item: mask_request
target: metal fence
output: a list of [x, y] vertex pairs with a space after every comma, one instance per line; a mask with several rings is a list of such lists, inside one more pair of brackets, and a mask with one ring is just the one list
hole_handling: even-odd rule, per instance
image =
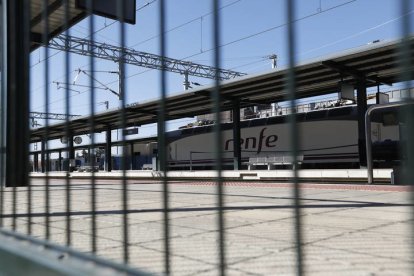
[[[87, 5], [81, 15], [73, 15], [75, 1], [68, 0], [58, 1], [38, 0], [4, 1], [0, 2], [1, 49], [1, 111], [0, 118], [1, 140], [0, 230], [3, 235], [36, 244], [59, 252], [58, 256], [68, 256], [127, 273], [140, 275], [139, 269], [131, 269], [128, 265], [139, 267], [139, 263], [131, 263], [131, 251], [135, 255], [134, 237], [137, 233], [131, 220], [131, 213], [153, 214], [154, 210], [146, 210], [131, 204], [131, 197], [139, 195], [128, 179], [127, 165], [129, 152], [125, 132], [120, 132], [121, 170], [113, 173], [117, 179], [107, 178], [102, 185], [94, 169], [79, 180], [74, 179], [69, 172], [56, 183], [55, 175], [46, 169], [42, 178], [29, 177], [29, 153], [31, 134], [29, 123], [30, 59], [31, 49], [47, 45], [52, 37], [60, 33], [66, 36], [71, 36], [71, 24], [85, 17], [89, 25], [87, 37], [91, 42], [95, 40], [97, 30], [93, 17], [89, 16], [95, 8], [92, 1], [76, 1]], [[171, 224], [177, 216], [175, 212], [186, 208], [171, 208], [175, 195], [170, 191], [173, 180], [169, 178], [168, 155], [166, 132], [166, 123], [169, 119], [167, 107], [167, 68], [171, 61], [165, 58], [168, 45], [166, 34], [166, 0], [158, 0], [160, 74], [158, 84], [161, 95], [157, 105], [158, 112], [152, 115], [157, 117], [158, 149], [158, 176], [162, 197], [154, 200], [159, 201], [159, 214], [163, 215], [157, 252], [162, 255], [164, 274], [172, 274], [173, 253]], [[217, 244], [213, 244], [218, 262], [217, 274], [227, 275], [228, 257], [228, 246], [226, 234], [226, 199], [224, 190], [222, 140], [220, 124], [216, 123], [214, 127], [215, 154], [214, 203], [215, 226], [211, 232], [216, 236]], [[297, 32], [295, 28], [295, 1], [285, 1], [286, 6], [287, 28], [286, 46], [289, 54], [289, 59], [285, 85], [291, 110], [295, 110], [296, 97]], [[290, 180], [293, 185], [293, 201], [291, 207], [294, 211], [294, 226], [295, 254], [294, 261], [297, 275], [305, 275], [304, 264], [306, 257], [303, 247], [304, 223], [302, 219], [302, 196], [298, 176], [298, 166], [293, 166], [293, 176]], [[131, 91], [125, 86], [126, 46], [126, 24], [121, 23], [118, 30], [120, 47], [114, 59], [119, 65], [119, 89], [118, 94], [120, 101], [116, 129], [126, 129], [129, 123], [128, 95]], [[83, 118], [83, 133], [90, 136], [90, 150], [95, 149], [98, 142], [96, 136], [97, 128], [101, 132], [103, 122], [96, 119], [97, 91], [95, 56], [90, 54], [89, 67], [90, 81], [89, 116]], [[99, 219], [108, 214], [117, 215], [118, 235], [122, 237], [116, 248], [123, 261], [119, 262], [104, 261], [95, 256], [106, 256], [102, 245], [110, 240], [100, 238], [102, 223]], [[412, 78], [412, 50], [408, 38], [412, 31], [412, 17], [405, 16], [401, 28], [404, 38], [408, 39], [402, 41], [400, 53], [406, 89], [410, 89], [410, 82]], [[213, 25], [212, 30], [213, 45], [212, 68], [222, 68], [222, 42], [220, 1], [212, 0]], [[61, 69], [64, 73], [65, 109], [62, 113], [71, 114], [71, 73], [73, 62], [71, 54], [65, 51]], [[209, 97], [213, 103], [216, 122], [220, 122], [223, 100], [222, 96], [220, 70], [214, 70], [215, 85]], [[300, 133], [294, 116], [289, 116], [291, 150], [294, 164], [298, 163]], [[69, 152], [67, 168], [73, 167], [69, 160], [74, 160], [73, 126], [68, 115], [61, 129], [68, 138], [63, 150]], [[50, 122], [47, 118], [43, 127], [45, 136], [41, 137], [43, 153], [48, 152], [53, 131], [49, 129]], [[116, 5], [116, 18], [123, 21], [127, 5], [136, 1], [114, 1]], [[51, 97], [50, 88], [46, 85], [39, 96], [45, 99], [45, 114], [50, 113]], [[408, 138], [414, 136], [412, 117], [412, 109], [406, 109], [405, 114]], [[414, 150], [411, 143], [407, 143], [405, 168], [413, 168]], [[49, 59], [45, 58], [42, 76], [46, 84], [50, 83]], [[88, 218], [82, 227], [89, 229], [88, 235], [79, 235], [79, 218], [82, 214]], [[411, 0], [398, 1], [403, 15], [410, 10]], [[405, 183], [411, 183], [414, 171], [406, 169]], [[100, 200], [107, 192], [115, 199], [110, 203]], [[42, 47], [44, 57], [49, 57], [51, 53], [49, 47]], [[43, 163], [49, 163], [49, 154], [41, 154]], [[97, 164], [96, 158], [91, 158], [89, 164], [93, 169]], [[103, 210], [103, 204], [112, 204], [113, 210]], [[114, 184], [108, 192], [101, 187]], [[64, 48], [71, 47], [70, 41], [66, 40]], [[90, 253], [84, 255], [71, 247]], [[51, 15], [61, 25], [56, 27]], [[61, 243], [62, 247], [52, 244]], [[17, 262], [11, 266], [20, 266]]]

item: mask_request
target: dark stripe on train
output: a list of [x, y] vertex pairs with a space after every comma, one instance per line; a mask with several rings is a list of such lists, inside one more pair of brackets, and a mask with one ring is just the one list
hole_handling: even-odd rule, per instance
[[[324, 161], [334, 160], [338, 163], [338, 160], [345, 160], [341, 162], [355, 162], [359, 157], [358, 153], [346, 153], [344, 154], [337, 154], [315, 155], [305, 155], [304, 158], [303, 163], [310, 163], [323, 160]], [[206, 166], [212, 166], [216, 163], [214, 159], [199, 159], [195, 160], [192, 160], [191, 163], [192, 166], [197, 166], [201, 165]], [[180, 160], [178, 161], [170, 161], [169, 164], [172, 167], [180, 167], [178, 166], [189, 167], [190, 165], [190, 160]], [[223, 162], [229, 164], [233, 162], [233, 158], [223, 158]], [[242, 158], [242, 163], [247, 162], [250, 158]]]

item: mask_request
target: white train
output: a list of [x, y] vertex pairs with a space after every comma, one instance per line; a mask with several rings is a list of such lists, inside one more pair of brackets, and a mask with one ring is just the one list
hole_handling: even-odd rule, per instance
[[[356, 106], [345, 106], [297, 114], [297, 124], [300, 135], [299, 144], [299, 152], [304, 155], [303, 167], [359, 167], [358, 141], [358, 127]], [[249, 157], [267, 157], [288, 154], [290, 147], [289, 125], [286, 116], [271, 117], [247, 120], [241, 122], [241, 141], [242, 163], [248, 162]], [[212, 168], [215, 162], [214, 155], [214, 138], [213, 125], [176, 130], [168, 133], [168, 156], [170, 168], [194, 168], [205, 169]], [[374, 145], [374, 159], [380, 161], [385, 166], [389, 166], [391, 161], [398, 158], [399, 127], [395, 120], [387, 120], [384, 125], [383, 116], [375, 116], [372, 122], [372, 141]], [[230, 168], [233, 163], [233, 123], [222, 124], [223, 130], [223, 142], [221, 146], [224, 164]]]

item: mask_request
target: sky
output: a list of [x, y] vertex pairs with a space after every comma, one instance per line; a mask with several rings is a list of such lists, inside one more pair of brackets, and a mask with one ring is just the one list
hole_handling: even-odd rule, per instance
[[[297, 46], [296, 60], [301, 63], [307, 60], [363, 46], [377, 40], [384, 41], [395, 40], [401, 36], [401, 28], [402, 16], [413, 15], [414, 10], [402, 11], [397, 0], [297, 0], [295, 22]], [[284, 0], [221, 0], [219, 5], [222, 23], [220, 30], [221, 67], [249, 74], [255, 74], [271, 70], [271, 63], [267, 56], [274, 54], [278, 56], [278, 68], [284, 67], [287, 62], [286, 6]], [[166, 0], [167, 57], [182, 59], [207, 65], [213, 65], [212, 16], [212, 0]], [[65, 53], [50, 49], [47, 58], [43, 47], [31, 53], [31, 111], [42, 112], [46, 110], [44, 95], [45, 87], [50, 87], [49, 112], [65, 113], [65, 90], [57, 86], [56, 82], [65, 83], [64, 61]], [[136, 0], [136, 25], [126, 25], [126, 45], [138, 51], [159, 54], [159, 0]], [[126, 64], [126, 104], [151, 100], [160, 97], [160, 72]], [[89, 101], [91, 89], [77, 85], [90, 86], [90, 78], [83, 73], [76, 77], [77, 69], [90, 70], [90, 58], [70, 53], [70, 70], [69, 81], [73, 82], [76, 78], [76, 85], [71, 86], [70, 98], [71, 114], [82, 115], [90, 114]], [[119, 45], [120, 37], [120, 25], [112, 20], [98, 16], [93, 16], [96, 31], [95, 40], [113, 45]], [[95, 89], [96, 97], [95, 112], [105, 111], [105, 101], [109, 101], [109, 108], [116, 108], [119, 104], [118, 98], [107, 90]], [[183, 92], [183, 76], [175, 73], [167, 73], [167, 95]], [[94, 73], [97, 80], [113, 90], [118, 91], [117, 75], [104, 72]], [[70, 35], [83, 38], [89, 37], [89, 17], [68, 30]], [[95, 71], [117, 71], [117, 63], [94, 59]], [[154, 126], [142, 126], [137, 137], [143, 137], [154, 134]], [[210, 86], [214, 80], [190, 77], [190, 81]], [[170, 129], [187, 124], [195, 119], [187, 118], [171, 124]], [[44, 67], [47, 62], [49, 66], [48, 84], [46, 83]], [[45, 124], [40, 119], [38, 123]]]

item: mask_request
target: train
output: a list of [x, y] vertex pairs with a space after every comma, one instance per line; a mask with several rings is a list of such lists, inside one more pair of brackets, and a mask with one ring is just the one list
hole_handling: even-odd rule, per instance
[[[299, 113], [296, 118], [299, 135], [299, 147], [298, 152], [303, 155], [302, 168], [359, 168], [358, 134], [358, 118], [356, 105], [347, 105]], [[280, 115], [240, 121], [241, 143], [241, 158], [242, 168], [246, 168], [250, 157], [268, 157], [284, 155], [289, 155], [290, 145], [289, 115]], [[214, 124], [174, 130], [167, 133], [167, 151], [168, 165], [170, 170], [187, 169], [210, 169], [214, 168], [216, 161], [214, 157], [215, 147], [214, 140]], [[400, 133], [400, 127], [395, 114], [388, 113], [372, 116], [372, 139], [375, 164], [380, 167], [389, 167], [399, 160], [398, 152]], [[225, 169], [233, 169], [233, 124], [230, 122], [221, 124], [222, 134], [222, 141], [221, 148], [223, 165]], [[134, 151], [137, 158], [138, 167], [153, 160], [156, 155], [158, 148], [156, 143], [135, 144]]]

